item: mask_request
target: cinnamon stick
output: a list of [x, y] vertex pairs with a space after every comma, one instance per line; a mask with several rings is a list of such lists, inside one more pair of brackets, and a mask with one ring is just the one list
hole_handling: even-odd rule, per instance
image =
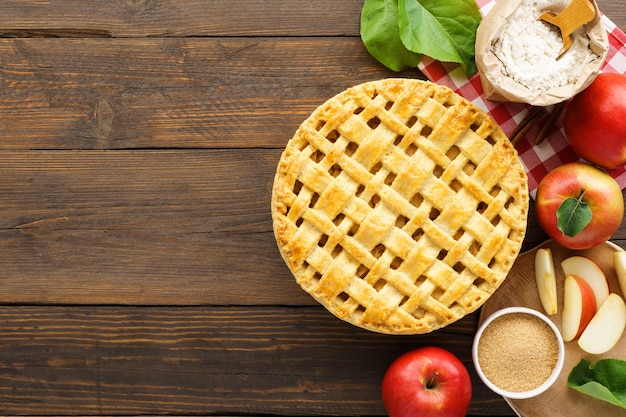
[[524, 118], [511, 134], [511, 143], [515, 146], [528, 132], [535, 124], [539, 118], [541, 107], [533, 107]]
[[545, 138], [558, 118], [564, 107], [565, 102], [555, 104], [548, 117], [542, 127], [539, 133], [535, 139], [535, 144], [540, 144]]

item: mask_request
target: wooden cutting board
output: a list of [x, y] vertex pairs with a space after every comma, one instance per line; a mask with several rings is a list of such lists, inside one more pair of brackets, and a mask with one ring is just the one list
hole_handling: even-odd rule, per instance
[[[547, 247], [551, 249], [555, 265], [559, 310], [557, 314], [550, 316], [551, 320], [561, 329], [561, 314], [563, 303], [563, 287], [564, 275], [559, 263], [568, 256], [581, 255], [590, 257], [603, 269], [609, 281], [611, 292], [621, 293], [613, 265], [613, 253], [621, 249], [617, 246], [608, 242], [590, 250], [574, 251], [566, 249], [552, 241], [547, 242], [519, 256], [507, 278], [501, 286], [482, 307], [479, 320], [481, 324], [490, 314], [499, 309], [511, 306], [523, 306], [533, 308], [545, 314], [538, 297], [535, 279], [534, 267], [535, 253], [540, 247]], [[611, 350], [603, 355], [590, 355], [581, 350], [576, 342], [565, 343], [566, 351], [564, 367], [557, 381], [549, 390], [535, 398], [523, 400], [504, 398], [519, 416], [528, 417], [550, 416], [555, 417], [587, 417], [592, 416], [617, 417], [626, 415], [626, 410], [609, 404], [573, 390], [567, 386], [567, 379], [571, 370], [583, 357], [593, 363], [602, 358], [615, 358], [626, 359], [626, 333], [617, 345]]]

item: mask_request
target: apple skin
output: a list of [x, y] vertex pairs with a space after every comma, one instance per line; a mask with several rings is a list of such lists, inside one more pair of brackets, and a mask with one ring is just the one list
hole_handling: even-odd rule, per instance
[[570, 275], [566, 275], [564, 283], [564, 296], [562, 316], [562, 335], [564, 342], [567, 342], [578, 339], [594, 316], [597, 311], [595, 296], [592, 289], [586, 281], [578, 276]]
[[564, 118], [564, 129], [569, 142], [575, 152], [581, 157], [594, 164], [607, 168], [616, 168], [626, 164], [626, 75], [614, 73], [600, 73], [588, 87], [573, 98], [566, 108]]
[[383, 378], [382, 385], [382, 399], [388, 414], [393, 417], [465, 417], [470, 405], [472, 396], [472, 384], [468, 370], [456, 356], [447, 350], [434, 346], [426, 346], [408, 352], [398, 357], [388, 368]]
[[[540, 181], [537, 190], [535, 205], [537, 220], [541, 228], [558, 243], [567, 248], [577, 250], [590, 249], [608, 240], [621, 224], [624, 213], [624, 200], [620, 186], [612, 177], [605, 172], [589, 164], [581, 162], [571, 162], [560, 166], [551, 171]], [[566, 235], [558, 228], [556, 212], [565, 199], [570, 197], [578, 198], [583, 188], [585, 192], [583, 199], [589, 206], [592, 212], [592, 218], [590, 223], [576, 235], [572, 237]]]
[[601, 267], [594, 261], [586, 256], [579, 255], [575, 255], [564, 259], [561, 263], [562, 270], [567, 275], [575, 275], [581, 278], [587, 282], [591, 288], [595, 296], [597, 309], [599, 309], [608, 297], [610, 292], [609, 284], [605, 274]]

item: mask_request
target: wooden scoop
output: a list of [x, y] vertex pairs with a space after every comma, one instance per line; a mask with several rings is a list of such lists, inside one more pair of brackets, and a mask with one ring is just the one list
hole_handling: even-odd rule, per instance
[[564, 46], [560, 53], [560, 56], [572, 46], [572, 38], [571, 34], [578, 28], [594, 19], [597, 10], [589, 0], [573, 0], [564, 10], [557, 14], [549, 11], [541, 14], [538, 19], [545, 21], [559, 28], [562, 36]]

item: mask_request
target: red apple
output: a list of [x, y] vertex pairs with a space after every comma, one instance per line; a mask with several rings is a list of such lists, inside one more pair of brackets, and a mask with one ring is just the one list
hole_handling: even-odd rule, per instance
[[[580, 162], [572, 162], [560, 166], [548, 173], [539, 183], [536, 196], [536, 214], [538, 223], [545, 232], [558, 243], [567, 248], [578, 250], [592, 248], [608, 240], [621, 224], [624, 213], [624, 201], [620, 186], [610, 175], [591, 165]], [[572, 230], [571, 226], [577, 224], [584, 225], [581, 217], [576, 217], [585, 211], [591, 216], [586, 225], [581, 229]], [[575, 216], [568, 212], [559, 211], [563, 204], [570, 208], [575, 207]]]
[[382, 381], [382, 400], [390, 417], [464, 417], [471, 403], [472, 387], [470, 376], [464, 364], [452, 353], [439, 347], [428, 346], [405, 353], [396, 359], [387, 370]]
[[564, 342], [568, 342], [579, 338], [597, 311], [595, 296], [591, 288], [587, 282], [578, 276], [566, 275], [564, 282], [564, 287], [562, 319], [562, 327], [561, 331]]
[[564, 118], [564, 125], [566, 136], [574, 151], [580, 156], [590, 162], [606, 168], [615, 168], [626, 164], [626, 75], [613, 73], [600, 73], [592, 83], [584, 90], [573, 98], [566, 108]]
[[609, 284], [605, 274], [601, 267], [593, 260], [585, 256], [579, 255], [567, 257], [560, 263], [565, 275], [575, 275], [581, 278], [587, 282], [591, 288], [595, 296], [597, 309], [599, 309], [608, 297], [610, 292]]

